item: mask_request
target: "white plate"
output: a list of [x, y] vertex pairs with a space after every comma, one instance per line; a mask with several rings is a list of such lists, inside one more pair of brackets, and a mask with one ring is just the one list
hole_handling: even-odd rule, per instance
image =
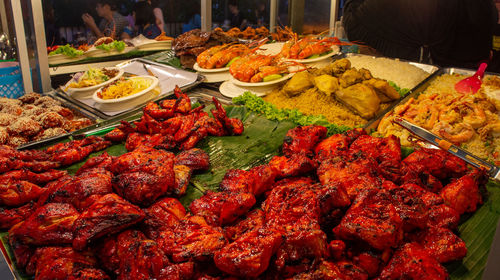
[[280, 85], [275, 84], [267, 86], [259, 87], [244, 87], [233, 84], [231, 81], [225, 81], [220, 85], [219, 90], [222, 95], [232, 98], [237, 97], [248, 91], [253, 93], [258, 96], [265, 96], [266, 94], [274, 89]]
[[129, 109], [141, 106], [144, 106], [146, 102], [155, 98], [160, 94], [160, 88], [156, 87], [138, 98], [134, 98], [124, 102], [110, 103], [95, 103], [95, 108], [105, 112], [113, 112], [129, 110]]
[[288, 61], [293, 61], [305, 64], [310, 63], [316, 62], [327, 59], [328, 58], [341, 53], [340, 51], [340, 47], [336, 45], [335, 45], [331, 47], [332, 51], [333, 52], [327, 53], [329, 54], [319, 56], [319, 57], [307, 59], [285, 59]]
[[97, 49], [93, 47], [86, 52], [85, 53], [86, 56], [89, 57], [104, 57], [109, 56], [118, 55], [122, 54], [127, 53], [135, 49], [135, 47], [131, 47], [127, 46], [124, 50], [120, 52], [115, 50], [106, 51], [104, 50]]
[[222, 82], [227, 81], [231, 79], [231, 76], [229, 72], [227, 70], [226, 72], [208, 73], [201, 73], [205, 78], [204, 83], [211, 83]]
[[266, 44], [262, 45], [256, 53], [267, 55], [276, 55], [280, 53], [285, 43], [283, 42], [276, 42], [278, 43], [274, 43]]
[[285, 74], [282, 78], [274, 80], [267, 82], [256, 82], [258, 83], [243, 82], [238, 80], [233, 77], [232, 76], [230, 81], [236, 85], [246, 87], [259, 87], [272, 85], [280, 83], [287, 80], [293, 76], [295, 74], [293, 73], [288, 73], [290, 74]]
[[86, 56], [82, 55], [75, 57], [70, 57], [63, 54], [54, 54], [56, 55], [52, 55], [48, 56], [48, 59], [49, 65], [59, 64], [77, 61], [84, 59], [85, 57]]
[[81, 88], [73, 88], [69, 87], [73, 79], [69, 81], [62, 87], [63, 91], [67, 93], [68, 95], [73, 96], [77, 95], [80, 97], [90, 96], [98, 89], [116, 80], [121, 77], [124, 73], [125, 72], [121, 69], [116, 67], [104, 67], [107, 69], [115, 69], [119, 71], [116, 76], [104, 82], [93, 86]]
[[92, 98], [95, 102], [104, 104], [117, 103], [127, 101], [133, 99], [134, 99], [147, 93], [154, 89], [158, 85], [159, 81], [156, 77], [152, 76], [135, 76], [133, 77], [128, 78], [132, 80], [137, 79], [149, 79], [152, 81], [151, 85], [147, 88], [146, 89], [134, 94], [120, 98], [116, 99], [102, 99], [98, 97], [98, 93], [103, 89], [101, 88], [93, 94]]
[[193, 69], [199, 72], [206, 73], [213, 73], [220, 72], [229, 71], [229, 67], [219, 68], [210, 69], [202, 68], [196, 63], [193, 65]]

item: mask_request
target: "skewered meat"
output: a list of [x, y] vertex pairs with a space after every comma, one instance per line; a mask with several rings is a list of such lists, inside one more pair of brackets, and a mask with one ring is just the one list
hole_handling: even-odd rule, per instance
[[37, 209], [25, 220], [13, 226], [9, 231], [9, 238], [26, 245], [35, 245], [39, 246], [46, 245], [53, 245], [70, 244], [73, 240], [73, 227], [74, 221], [78, 218], [79, 214], [71, 204], [63, 203], [49, 203]]
[[294, 154], [304, 154], [308, 156], [313, 156], [313, 150], [317, 143], [323, 139], [326, 136], [327, 130], [324, 126], [299, 126], [295, 128], [290, 130], [289, 130], [285, 136], [283, 143], [283, 154], [290, 157]]
[[429, 280], [448, 279], [448, 275], [444, 267], [441, 265], [433, 258], [428, 254], [430, 253], [417, 243], [407, 243], [398, 249], [394, 254], [388, 265], [382, 271], [379, 279], [392, 279], [417, 279], [422, 280], [427, 279]]
[[81, 214], [74, 222], [73, 230], [74, 234], [73, 247], [78, 250], [84, 249], [88, 243], [100, 237], [108, 234], [112, 234], [139, 222], [144, 219], [145, 215], [143, 211], [138, 207], [129, 203], [117, 195], [115, 194], [108, 194], [103, 196], [83, 212]]

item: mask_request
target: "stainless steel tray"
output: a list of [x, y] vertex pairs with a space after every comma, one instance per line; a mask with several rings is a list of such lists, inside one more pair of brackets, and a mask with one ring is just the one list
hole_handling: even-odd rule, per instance
[[[53, 92], [60, 98], [79, 107], [95, 116], [95, 118], [104, 120], [117, 119], [121, 119], [125, 116], [132, 112], [136, 111], [140, 111], [143, 106], [148, 102], [153, 101], [158, 101], [167, 98], [173, 94], [173, 90], [159, 96], [151, 100], [146, 101], [125, 111], [122, 113], [114, 115], [109, 115], [102, 111], [78, 100], [69, 96], [60, 89], [57, 89]], [[175, 71], [183, 71], [192, 74], [192, 73], [159, 63], [140, 58], [136, 58], [125, 62], [117, 66], [120, 67], [124, 67], [129, 64], [135, 62], [139, 62], [145, 65], [149, 65], [158, 67], [166, 69], [175, 69]], [[204, 78], [202, 75], [197, 74], [197, 78], [195, 82], [189, 84], [181, 87], [181, 89], [186, 90], [190, 89], [198, 85], [203, 82]]]
[[[376, 130], [380, 121], [387, 113], [392, 112], [397, 105], [406, 103], [410, 98], [415, 98], [428, 88], [431, 82], [432, 82], [439, 76], [445, 74], [450, 74], [473, 75], [477, 70], [458, 68], [441, 68], [426, 79], [409, 92], [406, 96], [401, 99], [395, 104], [391, 106], [383, 112], [374, 119], [367, 123], [364, 127], [367, 131]], [[498, 73], [486, 72], [485, 75], [499, 75]]]

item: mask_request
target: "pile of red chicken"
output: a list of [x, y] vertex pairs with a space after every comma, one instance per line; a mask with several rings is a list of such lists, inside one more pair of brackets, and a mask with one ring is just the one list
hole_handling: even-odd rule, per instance
[[[0, 204], [10, 207], [0, 211], [0, 227], [9, 229], [9, 238], [18, 266], [35, 275], [36, 279], [237, 279], [245, 278], [284, 279], [448, 279], [443, 263], [463, 258], [467, 251], [464, 242], [454, 233], [461, 214], [474, 211], [481, 202], [480, 186], [484, 185], [486, 178], [483, 170], [469, 170], [464, 162], [440, 150], [419, 149], [402, 161], [400, 144], [396, 137], [376, 138], [366, 135], [363, 130], [354, 130], [326, 138], [326, 128], [319, 126], [298, 127], [289, 131], [284, 139], [283, 156], [276, 156], [267, 164], [247, 170], [229, 170], [220, 185], [220, 192], [209, 191], [190, 204], [189, 214], [176, 198], [184, 194], [193, 171], [209, 169], [209, 157], [204, 151], [192, 147], [204, 136], [242, 133], [241, 121], [228, 118], [219, 103], [212, 112], [214, 119], [199, 109], [188, 107], [187, 100], [180, 92], [177, 101], [166, 101], [160, 106], [149, 104], [141, 121], [134, 126], [124, 123], [105, 137], [116, 141], [125, 140], [128, 153], [114, 158], [105, 153], [89, 160], [72, 176], [64, 175], [54, 181], [42, 175], [2, 175], [3, 180], [31, 181], [36, 187], [19, 184], [1, 189]], [[184, 150], [176, 156], [167, 150], [175, 147]], [[51, 150], [61, 150], [63, 144]]]

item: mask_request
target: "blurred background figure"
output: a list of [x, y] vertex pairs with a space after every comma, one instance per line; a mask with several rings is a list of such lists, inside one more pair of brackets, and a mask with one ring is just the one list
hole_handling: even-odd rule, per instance
[[122, 37], [129, 38], [137, 36], [141, 34], [149, 39], [153, 39], [160, 35], [162, 32], [158, 26], [154, 15], [153, 8], [149, 2], [150, 1], [141, 1], [134, 4], [132, 14], [134, 21], [134, 27], [130, 32], [129, 29], [125, 29], [125, 33], [127, 34]]
[[474, 68], [483, 60], [488, 60], [491, 54], [493, 30], [498, 19], [497, 12], [493, 0], [393, 0], [346, 0], [343, 12], [343, 23], [348, 39], [366, 44], [385, 56], [440, 65], [444, 67], [453, 66], [457, 67]]
[[269, 11], [266, 4], [267, 1], [262, 1], [262, 0], [257, 3], [257, 6], [255, 10], [256, 25], [257, 27], [264, 26], [268, 26], [269, 15]]
[[190, 1], [192, 5], [189, 5], [190, 9], [184, 10], [185, 14], [185, 17], [184, 22], [182, 25], [182, 33], [195, 29], [197, 29], [201, 28], [201, 26], [200, 5], [198, 1]]
[[238, 1], [236, 0], [230, 0], [228, 4], [229, 12], [230, 12], [229, 16], [230, 24], [231, 27], [237, 27], [241, 29], [241, 30], [245, 29], [247, 25], [247, 21], [242, 14], [239, 9]]
[[127, 38], [128, 34], [124, 33], [125, 28], [129, 25], [128, 21], [124, 16], [117, 12], [117, 6], [115, 1], [111, 0], [98, 0], [96, 6], [96, 11], [98, 16], [102, 18], [98, 27], [96, 24], [94, 18], [90, 14], [86, 13], [82, 15], [82, 19], [85, 24], [94, 34], [98, 38], [106, 36], [111, 37], [115, 39]]

